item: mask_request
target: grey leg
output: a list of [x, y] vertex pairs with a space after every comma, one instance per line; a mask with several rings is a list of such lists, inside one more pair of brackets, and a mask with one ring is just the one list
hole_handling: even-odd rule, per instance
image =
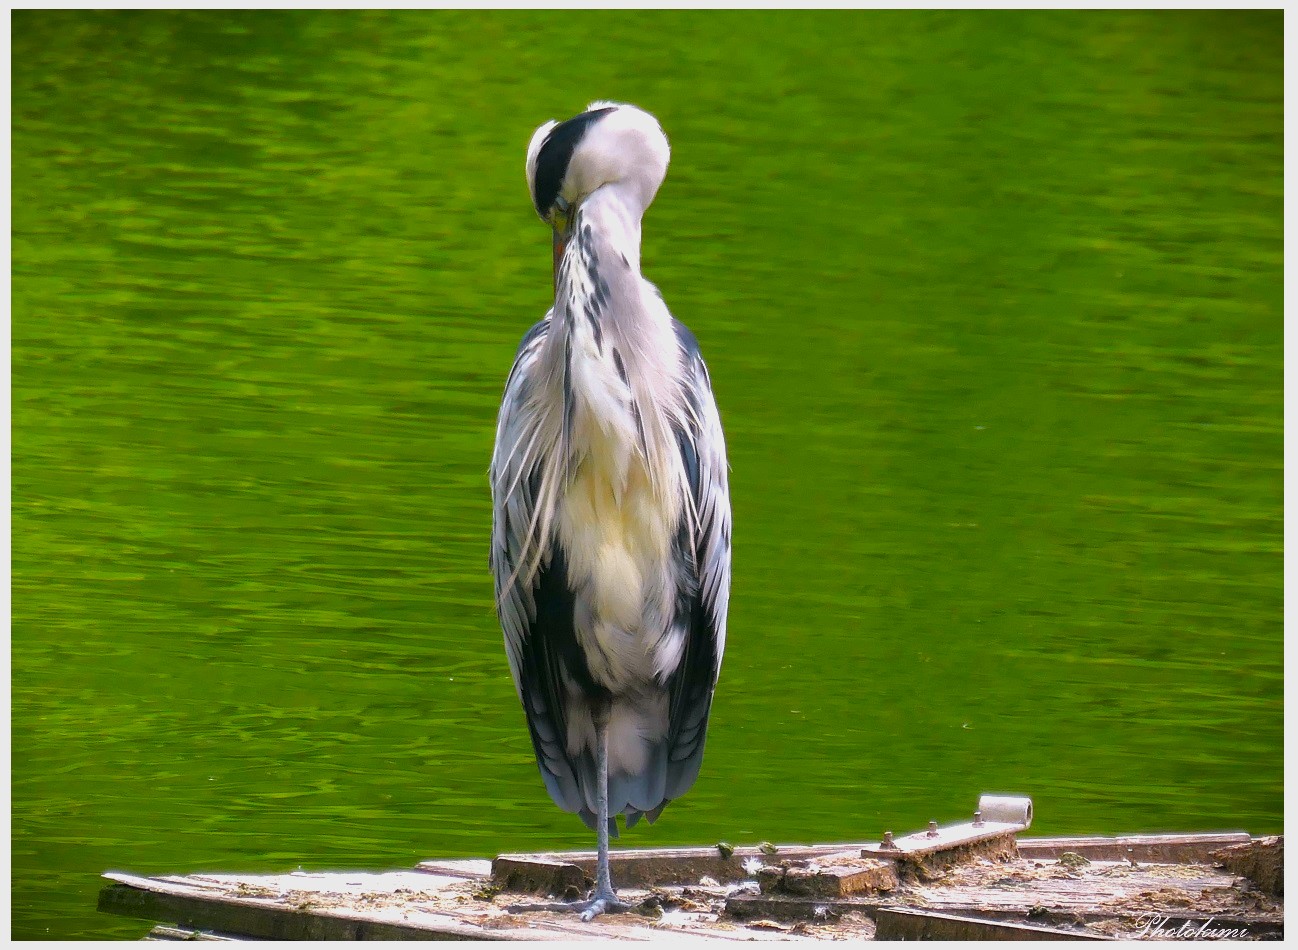
[[582, 919], [588, 921], [603, 913], [627, 910], [629, 906], [619, 901], [611, 883], [609, 852], [608, 756], [608, 730], [606, 717], [599, 717], [596, 721], [597, 821], [597, 853], [596, 886], [588, 905], [582, 911]]
[[595, 888], [589, 900], [559, 904], [518, 905], [508, 908], [512, 912], [541, 911], [564, 911], [580, 913], [582, 921], [589, 921], [602, 914], [629, 911], [632, 907], [618, 899], [611, 883], [609, 855], [608, 751], [607, 712], [595, 718], [596, 734], [597, 807], [596, 823], [597, 829], [597, 859]]

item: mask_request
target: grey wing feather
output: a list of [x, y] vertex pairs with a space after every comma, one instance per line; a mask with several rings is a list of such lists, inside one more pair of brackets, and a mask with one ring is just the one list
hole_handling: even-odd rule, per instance
[[553, 626], [556, 600], [562, 601], [562, 583], [558, 598], [551, 592], [561, 578], [551, 577], [556, 567], [537, 544], [542, 532], [542, 460], [554, 437], [539, 409], [538, 389], [545, 384], [537, 363], [551, 323], [549, 317], [532, 327], [523, 339], [506, 384], [500, 412], [490, 475], [493, 500], [493, 525], [489, 560], [495, 583], [496, 604], [514, 684], [525, 711], [539, 768], [548, 791], [557, 804], [571, 812], [582, 808], [582, 794], [565, 748], [567, 732], [558, 657], [551, 651], [546, 637], [535, 636], [540, 611], [547, 611], [546, 621]]
[[516, 689], [521, 690], [522, 649], [530, 626], [535, 618], [534, 594], [529, 585], [518, 583], [530, 547], [531, 529], [536, 511], [535, 485], [531, 470], [535, 466], [534, 451], [527, 448], [539, 437], [537, 417], [527, 411], [538, 383], [534, 370], [550, 322], [548, 317], [532, 327], [524, 336], [507, 380], [498, 419], [496, 439], [490, 472], [493, 501], [493, 522], [489, 562], [494, 577], [497, 608], [504, 633], [507, 654]]
[[680, 592], [677, 611], [687, 633], [684, 654], [670, 685], [670, 720], [666, 798], [676, 798], [692, 785], [701, 766], [708, 716], [725, 646], [731, 567], [731, 515], [725, 441], [708, 373], [695, 339], [688, 329], [676, 321], [677, 335], [688, 370], [685, 381], [689, 418], [686, 426], [677, 436], [693, 500], [694, 515], [685, 522], [677, 541], [678, 557], [693, 567], [694, 586]]

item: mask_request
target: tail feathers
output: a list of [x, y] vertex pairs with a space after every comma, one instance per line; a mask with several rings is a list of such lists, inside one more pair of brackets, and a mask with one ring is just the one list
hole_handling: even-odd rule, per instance
[[[620, 742], [616, 730], [609, 755], [608, 804], [611, 837], [617, 837], [616, 815], [624, 815], [627, 829], [635, 826], [642, 817], [654, 823], [668, 803], [686, 793], [698, 777], [702, 763], [708, 713], [706, 704], [672, 737], [655, 728], [656, 722], [641, 709], [615, 710], [613, 723], [622, 727]], [[592, 747], [586, 746], [574, 754], [561, 739], [561, 730], [555, 729], [541, 703], [534, 699], [528, 710], [538, 765], [550, 796], [563, 809], [577, 814], [592, 831], [596, 824], [598, 779]], [[571, 726], [563, 737], [572, 740]], [[591, 724], [588, 734], [593, 742], [594, 728]]]
[[[609, 779], [609, 814], [627, 813], [631, 810], [646, 812], [658, 807], [665, 800], [669, 769], [667, 743], [659, 741], [647, 744], [642, 766], [634, 772], [620, 772], [615, 767], [611, 769]], [[593, 781], [587, 792], [595, 791]]]
[[647, 811], [639, 811], [629, 810], [626, 814], [626, 826], [628, 830], [634, 827], [643, 816], [652, 826], [661, 814], [671, 799], [666, 799], [656, 807]]
[[[625, 817], [625, 824], [628, 831], [632, 828], [643, 818], [647, 820], [649, 824], [653, 825], [670, 802], [669, 798], [650, 810], [643, 810], [627, 807], [622, 813]], [[595, 813], [583, 807], [578, 813], [584, 824], [592, 831], [597, 830], [597, 819]], [[616, 817], [618, 813], [611, 813], [608, 823], [610, 838], [620, 838]]]
[[[583, 807], [578, 813], [582, 821], [591, 831], [597, 831], [597, 819], [595, 813]], [[611, 816], [608, 821], [609, 838], [617, 838], [620, 836], [615, 816]]]
[[572, 812], [582, 810], [582, 795], [578, 782], [562, 760], [553, 760], [544, 763], [537, 761], [547, 791], [554, 802], [563, 810]]
[[[653, 824], [673, 797], [668, 795], [668, 787], [687, 789], [698, 772], [697, 763], [688, 781], [682, 783], [678, 775], [684, 763], [670, 763], [667, 743], [659, 740], [649, 747], [643, 767], [635, 773], [613, 772], [609, 777], [609, 794], [610, 836], [617, 837], [616, 815], [624, 815], [628, 830], [644, 818]], [[580, 807], [574, 809], [589, 828], [596, 829], [597, 791], [597, 777], [592, 756], [582, 755], [573, 762], [576, 781], [579, 786]], [[551, 796], [564, 807], [553, 791]]]
[[664, 797], [669, 801], [682, 795], [694, 784], [700, 771], [702, 763], [702, 745], [701, 742], [696, 753], [680, 761], [671, 761], [664, 771], [665, 782]]

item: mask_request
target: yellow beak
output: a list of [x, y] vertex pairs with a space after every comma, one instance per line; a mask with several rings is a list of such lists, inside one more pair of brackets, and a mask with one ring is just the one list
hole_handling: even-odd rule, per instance
[[560, 268], [563, 257], [568, 241], [567, 236], [561, 232], [559, 228], [554, 228], [553, 233], [553, 265], [554, 289], [557, 297], [559, 274]]

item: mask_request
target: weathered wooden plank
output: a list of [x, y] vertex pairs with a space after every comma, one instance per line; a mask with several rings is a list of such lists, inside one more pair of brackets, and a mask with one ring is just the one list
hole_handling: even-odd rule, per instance
[[1076, 853], [1091, 860], [1121, 861], [1128, 860], [1145, 863], [1189, 864], [1209, 861], [1213, 852], [1226, 846], [1250, 842], [1252, 838], [1247, 832], [1223, 832], [1219, 833], [1133, 835], [1107, 837], [1093, 836], [1018, 839], [1017, 846], [1020, 857], [1039, 859], [1057, 859], [1066, 852]]
[[144, 878], [111, 872], [103, 876], [115, 883], [100, 891], [99, 910], [151, 921], [160, 921], [191, 929], [208, 930], [270, 940], [345, 940], [472, 939], [481, 940], [536, 939], [543, 936], [535, 931], [487, 931], [442, 914], [420, 914], [417, 924], [377, 912], [362, 915], [348, 908], [327, 908], [288, 904], [276, 899], [252, 894], [235, 896], [218, 887], [202, 886], [202, 879], [176, 879]]
[[588, 923], [569, 913], [509, 913], [493, 900], [474, 896], [476, 881], [444, 878], [421, 872], [351, 873], [342, 874], [230, 875], [142, 878], [121, 874], [104, 875], [115, 883], [100, 893], [100, 909], [182, 928], [218, 931], [252, 939], [329, 940], [407, 939], [617, 940], [642, 942], [661, 939], [666, 935], [727, 941], [776, 940], [779, 935], [748, 931], [711, 913], [667, 913], [654, 920], [633, 914], [605, 916]]
[[913, 887], [907, 892], [929, 909], [958, 913], [970, 905], [992, 911], [1020, 913], [1041, 909], [1073, 914], [1097, 912], [1105, 916], [1157, 910], [1165, 906], [1228, 910], [1238, 896], [1231, 890], [1232, 876], [1208, 867], [1151, 863], [1133, 868], [1128, 862], [1096, 861], [1077, 868], [1060, 863], [1022, 860], [1011, 865], [960, 868], [941, 881]]
[[1213, 853], [1213, 858], [1223, 867], [1250, 880], [1258, 888], [1274, 897], [1282, 897], [1284, 889], [1283, 835], [1257, 839], [1250, 842], [1227, 847]]
[[876, 925], [875, 940], [1103, 940], [1107, 938], [1094, 934], [1026, 924], [1011, 923], [989, 919], [909, 909], [879, 908], [873, 912]]
[[[887, 857], [876, 842], [850, 842], [819, 845], [792, 844], [779, 846], [773, 858], [755, 846], [740, 846], [726, 855], [717, 846], [705, 847], [614, 850], [610, 856], [611, 871], [619, 885], [638, 887], [691, 883], [706, 877], [721, 883], [733, 883], [754, 878], [758, 867], [787, 860], [812, 860], [851, 850], [869, 851], [871, 857]], [[1245, 832], [1222, 833], [1030, 838], [1017, 838], [1018, 855], [1029, 858], [1055, 859], [1069, 850], [1092, 860], [1128, 860], [1162, 863], [1196, 863], [1210, 860], [1212, 852], [1228, 845], [1247, 843], [1253, 839]], [[575, 882], [574, 866], [582, 872], [586, 881], [593, 880], [595, 853], [587, 851], [500, 855], [496, 862], [504, 861], [509, 873], [517, 876], [522, 890], [560, 893]], [[1008, 839], [994, 838], [990, 843], [1001, 859], [1011, 856]], [[992, 856], [971, 848], [968, 858]], [[434, 870], [438, 862], [426, 861], [419, 866]]]
[[977, 840], [937, 846], [928, 849], [917, 848], [892, 854], [881, 849], [866, 848], [862, 850], [863, 855], [894, 860], [898, 866], [898, 873], [904, 876], [916, 876], [922, 879], [930, 879], [938, 876], [951, 867], [980, 860], [995, 862], [1006, 862], [1014, 860], [1018, 855], [1013, 832], [1002, 832], [985, 836]]
[[894, 890], [899, 884], [895, 866], [890, 862], [861, 857], [859, 852], [847, 851], [821, 858], [796, 861], [784, 861], [777, 865], [758, 869], [757, 878], [763, 893], [782, 893], [815, 897], [842, 897], [850, 895]]
[[586, 870], [574, 863], [547, 857], [529, 856], [501, 855], [492, 862], [492, 879], [496, 886], [505, 891], [562, 895], [584, 889], [592, 882]]
[[417, 871], [451, 877], [487, 879], [492, 875], [492, 861], [488, 859], [430, 859], [418, 863]]
[[1150, 913], [1124, 918], [1125, 928], [1114, 933], [1120, 939], [1181, 939], [1284, 940], [1283, 920], [1279, 917], [1188, 914], [1184, 911], [1173, 913]]
[[787, 922], [819, 920], [833, 920], [850, 913], [872, 914], [880, 906], [896, 906], [897, 902], [875, 896], [835, 898], [812, 897], [796, 895], [737, 893], [725, 898], [725, 915], [737, 920], [750, 921], [765, 919]]
[[[610, 853], [610, 871], [618, 886], [642, 888], [661, 885], [697, 883], [705, 877], [720, 883], [733, 883], [754, 879], [758, 867], [778, 861], [812, 859], [850, 850], [861, 851], [861, 844], [837, 844], [833, 845], [780, 845], [772, 855], [757, 846], [735, 847], [724, 852], [718, 847], [641, 849], [616, 850]], [[508, 871], [522, 876], [526, 867], [526, 880], [537, 885], [526, 890], [545, 890], [549, 893], [561, 893], [572, 881], [571, 866], [579, 869], [587, 881], [593, 881], [596, 853], [592, 851], [576, 851], [527, 854], [503, 854], [493, 862], [493, 876], [502, 861]]]
[[1250, 934], [1274, 934], [1283, 924], [1283, 905], [1235, 888], [1233, 875], [1204, 866], [1151, 863], [1135, 867], [1128, 862], [1089, 862], [1074, 868], [1055, 862], [1021, 860], [1008, 865], [986, 864], [954, 869], [936, 883], [903, 882], [894, 893], [836, 898], [767, 893], [736, 893], [726, 899], [726, 914], [745, 920], [764, 918], [787, 921], [833, 918], [852, 912], [871, 914], [877, 908], [918, 909], [963, 916], [992, 917], [1006, 922], [1058, 926], [1108, 923], [1127, 934], [1138, 932], [1155, 915], [1179, 925], [1182, 918], [1233, 920]]
[[934, 821], [927, 831], [917, 832], [894, 839], [890, 832], [886, 832], [882, 843], [863, 845], [862, 852], [866, 857], [895, 858], [916, 860], [944, 853], [957, 852], [972, 855], [984, 850], [990, 854], [1007, 851], [1012, 853], [1016, 834], [1023, 829], [1021, 825], [999, 822], [981, 822], [967, 822], [940, 828]]
[[164, 925], [157, 925], [143, 939], [147, 941], [240, 941], [246, 938], [211, 932]]
[[726, 914], [740, 921], [772, 920], [792, 923], [803, 921], [833, 921], [851, 914], [864, 914], [876, 919], [881, 911], [914, 910], [1003, 923], [1062, 928], [1088, 927], [1107, 932], [1095, 935], [1132, 939], [1158, 926], [1164, 932], [1193, 931], [1209, 920], [1216, 930], [1255, 939], [1283, 939], [1283, 920], [1281, 914], [1223, 914], [1211, 912], [1191, 914], [1183, 907], [1175, 909], [1164, 907], [1158, 910], [1131, 908], [1094, 909], [1079, 905], [1060, 908], [992, 905], [976, 900], [963, 903], [947, 901], [934, 908], [907, 907], [905, 898], [878, 897], [831, 899], [817, 899], [784, 895], [757, 895], [739, 894], [726, 899]]
[[[657, 886], [695, 884], [707, 878], [725, 885], [756, 879], [761, 868], [783, 862], [824, 859], [851, 849], [858, 855], [860, 845], [828, 845], [820, 846], [787, 845], [779, 847], [773, 856], [756, 847], [735, 848], [732, 854], [725, 856], [716, 848], [658, 849], [613, 852], [610, 856], [611, 874], [619, 887], [648, 888]], [[588, 888], [593, 884], [596, 857], [594, 852], [559, 852], [552, 853], [500, 855], [493, 863], [493, 879], [506, 889], [537, 893], [562, 894], [571, 887]]]
[[[493, 862], [463, 859], [422, 862], [419, 871], [260, 875], [195, 875], [149, 879], [111, 874], [100, 899], [101, 909], [165, 924], [150, 939], [405, 939], [660, 940], [666, 935], [730, 940], [870, 937], [873, 912], [909, 910], [1028, 928], [1087, 929], [1109, 936], [1136, 937], [1154, 919], [1166, 931], [1193, 930], [1207, 920], [1225, 931], [1266, 938], [1283, 934], [1282, 838], [1266, 849], [1245, 833], [1021, 839], [1018, 861], [971, 860], [946, 869], [939, 879], [903, 873], [893, 889], [870, 875], [858, 844], [646, 849], [613, 852], [614, 878], [632, 904], [645, 900], [641, 915], [616, 915], [585, 924], [569, 913], [506, 911], [512, 900], [496, 895], [503, 881], [512, 890], [583, 891], [593, 873], [594, 852], [505, 855]], [[1227, 872], [1209, 867], [1212, 853], [1241, 844], [1229, 854], [1271, 854], [1272, 879], [1281, 887], [1274, 899], [1240, 883], [1241, 864]], [[767, 893], [755, 894], [756, 884], [734, 885], [757, 877]], [[537, 877], [511, 879], [513, 872]]]

